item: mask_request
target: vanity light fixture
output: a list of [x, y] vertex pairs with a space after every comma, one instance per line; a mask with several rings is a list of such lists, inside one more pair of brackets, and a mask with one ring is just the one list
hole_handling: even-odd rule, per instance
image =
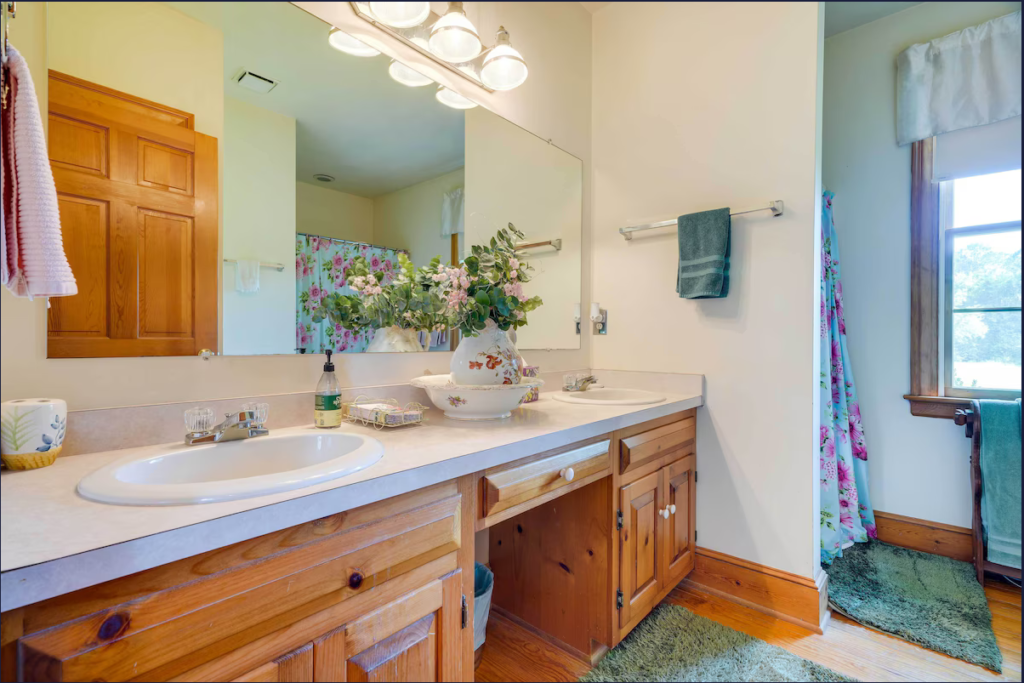
[[329, 44], [336, 49], [351, 55], [359, 57], [373, 57], [379, 55], [379, 51], [354, 37], [336, 28], [332, 28], [329, 34]]
[[440, 19], [432, 27], [428, 44], [434, 55], [450, 63], [463, 63], [471, 61], [479, 55], [482, 49], [482, 44], [476, 29], [466, 16], [462, 2], [450, 2], [446, 14]]
[[396, 81], [404, 85], [411, 87], [422, 87], [434, 83], [434, 81], [408, 66], [396, 60], [392, 60], [389, 69], [390, 76]]
[[447, 88], [443, 86], [439, 86], [436, 95], [436, 99], [443, 104], [449, 107], [456, 109], [465, 110], [475, 108], [477, 104], [455, 91]]
[[427, 20], [430, 14], [430, 2], [369, 2], [370, 10], [378, 20], [389, 26], [397, 28], [409, 28], [417, 26]]
[[495, 90], [502, 91], [512, 90], [525, 82], [528, 75], [528, 68], [520, 53], [511, 46], [509, 34], [502, 25], [497, 34], [497, 41], [495, 47], [488, 51], [484, 58], [480, 74], [484, 84]]

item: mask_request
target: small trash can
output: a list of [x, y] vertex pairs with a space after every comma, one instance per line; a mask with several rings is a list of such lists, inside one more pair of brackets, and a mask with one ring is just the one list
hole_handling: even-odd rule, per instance
[[491, 606], [491, 602], [494, 584], [494, 576], [490, 569], [483, 564], [475, 563], [475, 572], [474, 615], [474, 633], [475, 667], [479, 667], [482, 659], [483, 648], [486, 640], [486, 630]]

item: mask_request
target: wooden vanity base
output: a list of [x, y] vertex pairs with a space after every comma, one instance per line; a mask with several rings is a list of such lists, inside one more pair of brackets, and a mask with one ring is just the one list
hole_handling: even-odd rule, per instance
[[190, 558], [3, 614], [0, 671], [3, 681], [355, 681], [473, 681], [473, 634], [475, 530], [490, 527], [490, 557], [495, 576], [494, 608], [592, 664], [613, 647], [695, 566], [695, 411], [692, 410]]

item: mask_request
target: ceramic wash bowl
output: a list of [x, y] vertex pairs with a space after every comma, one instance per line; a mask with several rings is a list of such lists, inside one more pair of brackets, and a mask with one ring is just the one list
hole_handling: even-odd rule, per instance
[[358, 434], [312, 430], [305, 433], [274, 435], [210, 445], [168, 448], [156, 454], [134, 455], [115, 462], [83, 478], [78, 486], [79, 495], [94, 501], [122, 505], [159, 506], [210, 503], [248, 498], [298, 489], [347, 476], [371, 466], [383, 458], [384, 447], [377, 439]]
[[592, 388], [582, 392], [562, 392], [553, 394], [553, 399], [566, 403], [588, 405], [642, 405], [662, 403], [666, 400], [665, 396], [646, 391], [630, 389], [600, 388]]
[[454, 384], [450, 375], [437, 375], [417, 378], [411, 382], [412, 386], [423, 389], [427, 392], [432, 402], [450, 418], [461, 420], [486, 420], [507, 418], [522, 402], [532, 389], [543, 387], [544, 381], [536, 378], [525, 378], [517, 385], [487, 385], [483, 386]]

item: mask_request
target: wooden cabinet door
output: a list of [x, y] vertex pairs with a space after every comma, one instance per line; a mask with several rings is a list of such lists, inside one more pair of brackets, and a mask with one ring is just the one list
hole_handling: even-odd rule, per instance
[[80, 292], [76, 296], [52, 298], [48, 318], [48, 357], [102, 357], [194, 355], [204, 348], [217, 350], [218, 310], [218, 194], [217, 139], [193, 131], [192, 115], [55, 72], [50, 72], [48, 149], [57, 192], [64, 246]]
[[663, 468], [664, 497], [665, 507], [669, 513], [665, 521], [665, 536], [662, 548], [663, 575], [667, 585], [674, 585], [681, 581], [694, 567], [695, 557], [695, 456], [689, 456]]
[[463, 681], [463, 637], [473, 637], [464, 631], [462, 580], [461, 569], [401, 597], [317, 640], [314, 645], [314, 680], [320, 682], [361, 681], [416, 682]]
[[620, 581], [622, 594], [622, 605], [620, 609], [620, 629], [631, 628], [634, 621], [646, 614], [653, 605], [663, 584], [661, 554], [660, 548], [664, 534], [664, 508], [662, 488], [663, 471], [657, 471], [620, 489], [620, 509], [623, 515], [623, 527], [620, 533]]
[[314, 647], [310, 644], [300, 649], [271, 662], [235, 679], [234, 683], [312, 683], [313, 679]]

